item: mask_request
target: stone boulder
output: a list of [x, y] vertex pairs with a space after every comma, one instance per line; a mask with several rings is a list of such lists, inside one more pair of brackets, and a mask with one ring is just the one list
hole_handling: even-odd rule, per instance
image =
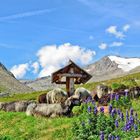
[[74, 93], [74, 96], [78, 98], [76, 99], [80, 99], [80, 101], [84, 101], [89, 97], [91, 97], [91, 95], [90, 91], [82, 87], [80, 87], [76, 89]]
[[14, 102], [10, 102], [2, 103], [1, 101], [0, 106], [0, 110], [6, 111], [9, 112], [25, 112], [27, 108], [27, 106], [31, 103], [36, 101], [12, 101]]
[[96, 90], [98, 98], [100, 98], [106, 94], [108, 93], [108, 86], [101, 84], [102, 85], [98, 85], [96, 88]]
[[63, 90], [59, 88], [55, 88], [57, 89], [54, 89], [50, 91], [46, 94], [46, 98], [47, 104], [61, 103], [64, 103], [66, 101], [67, 97], [67, 93]]
[[31, 104], [27, 107], [26, 114], [27, 116], [31, 115], [36, 116], [51, 117], [56, 117], [64, 115], [68, 112], [68, 106], [63, 106], [63, 105], [58, 103], [50, 104], [44, 104], [46, 103], [38, 104], [33, 103]]

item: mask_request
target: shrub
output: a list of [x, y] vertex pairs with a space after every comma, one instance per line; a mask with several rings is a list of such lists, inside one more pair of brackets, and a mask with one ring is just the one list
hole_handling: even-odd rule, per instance
[[122, 89], [125, 89], [127, 87], [123, 84], [117, 83], [113, 83], [111, 86], [111, 88], [115, 91]]
[[[131, 107], [130, 111], [126, 110], [126, 115], [119, 109], [113, 108], [113, 106], [111, 104], [109, 107], [109, 114], [104, 114], [104, 109], [102, 106], [98, 112], [97, 107], [94, 103], [89, 102], [85, 102], [83, 105], [83, 113], [80, 114], [78, 118], [73, 124], [72, 128], [73, 138], [75, 140], [95, 140], [93, 139], [100, 140], [98, 139], [102, 140], [106, 139], [111, 140], [115, 140], [125, 139], [130, 140], [140, 136], [140, 121], [138, 118], [137, 112], [136, 114], [132, 108]], [[86, 107], [86, 111], [85, 109]]]
[[113, 108], [129, 109], [131, 108], [132, 103], [130, 98], [126, 92], [126, 95], [124, 96], [120, 96], [117, 94], [113, 94], [109, 95], [112, 97], [110, 97], [111, 101], [110, 99], [110, 104], [112, 104]]

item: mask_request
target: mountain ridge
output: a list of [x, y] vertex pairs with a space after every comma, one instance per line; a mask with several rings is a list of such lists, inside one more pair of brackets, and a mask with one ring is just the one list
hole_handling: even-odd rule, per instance
[[[91, 64], [90, 64], [83, 68], [85, 70], [90, 74], [92, 75], [92, 78], [87, 82], [98, 82], [106, 80], [109, 80], [115, 78], [124, 76], [130, 74], [138, 72], [140, 72], [140, 69], [139, 65], [138, 68], [134, 68], [134, 70], [131, 70], [127, 72], [123, 71], [122, 69], [118, 67], [119, 63], [118, 65], [115, 61], [110, 61], [112, 60], [108, 57], [112, 55], [109, 55], [105, 56], [99, 60]], [[30, 87], [31, 87], [36, 90], [44, 90], [55, 87], [59, 87], [59, 85], [53, 84], [51, 82], [51, 77], [46, 76], [46, 77], [35, 79], [37, 80], [26, 81], [22, 81], [22, 82]], [[115, 56], [116, 57], [126, 59], [128, 60], [131, 57], [127, 57]], [[130, 59], [132, 59], [138, 58], [140, 61], [140, 58], [136, 57], [134, 57]]]
[[12, 73], [8, 70], [7, 69], [1, 62], [0, 65], [0, 93], [2, 92], [11, 93], [9, 94], [14, 93], [22, 93], [35, 91], [30, 87], [29, 87], [26, 85], [18, 81]]

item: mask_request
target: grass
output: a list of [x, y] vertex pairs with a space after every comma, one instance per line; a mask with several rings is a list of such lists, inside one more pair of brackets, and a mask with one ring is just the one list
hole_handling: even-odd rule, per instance
[[70, 136], [70, 127], [72, 123], [72, 121], [76, 118], [68, 118], [64, 117], [62, 118], [58, 118], [52, 119], [28, 116], [25, 115], [25, 113], [4, 112], [0, 112], [0, 136], [6, 137], [10, 139], [11, 140], [37, 140], [35, 139], [42, 140], [57, 140], [57, 139], [61, 140], [66, 140], [66, 138], [69, 134]]
[[[69, 118], [64, 117], [60, 118], [57, 118], [53, 119], [28, 116], [25, 115], [25, 113], [16, 112], [6, 112], [0, 111], [0, 140], [72, 140], [71, 134], [71, 127], [72, 123], [76, 118], [77, 117]], [[11, 95], [13, 96], [0, 98], [0, 102], [18, 101], [21, 100], [36, 100], [39, 95], [45, 93], [49, 92], [47, 91], [41, 91], [37, 92], [20, 94], [15, 94]], [[123, 77], [106, 81], [100, 82], [105, 84], [110, 85], [113, 83], [121, 83], [128, 80], [135, 79], [138, 85], [140, 86], [140, 73], [136, 73], [138, 74], [133, 74]], [[137, 111], [140, 117], [140, 99], [135, 99], [132, 101], [132, 105], [135, 111]], [[89, 83], [82, 85], [84, 87], [90, 90], [93, 90], [99, 84], [101, 83], [97, 82], [95, 83]]]
[[[25, 113], [15, 112], [6, 112], [0, 111], [0, 134], [1, 138], [0, 139], [5, 138], [7, 139], [5, 140], [72, 140], [71, 126], [74, 120], [75, 121], [77, 118], [75, 117], [70, 118], [64, 117], [57, 118], [51, 119], [50, 118], [38, 117], [26, 116]], [[132, 102], [132, 106], [139, 116], [140, 118], [140, 107], [139, 109], [140, 103], [140, 99], [134, 99]]]
[[136, 73], [134, 74], [130, 74], [122, 77], [116, 78], [109, 80], [99, 82], [95, 82], [87, 83], [83, 85], [81, 85], [79, 86], [86, 87], [84, 88], [91, 90], [89, 91], [95, 90], [96, 86], [102, 83], [104, 83], [106, 85], [110, 86], [114, 83], [118, 83], [126, 85], [125, 84], [127, 85], [125, 86], [130, 86], [131, 88], [131, 85], [128, 85], [132, 83], [130, 82], [129, 84], [129, 81], [133, 80], [136, 81], [138, 87], [139, 85], [140, 87], [140, 73]]
[[12, 94], [11, 96], [5, 97], [0, 98], [0, 102], [7, 102], [14, 101], [27, 100], [37, 100], [37, 99], [40, 94], [46, 93], [49, 91], [38, 91], [30, 93], [16, 94]]

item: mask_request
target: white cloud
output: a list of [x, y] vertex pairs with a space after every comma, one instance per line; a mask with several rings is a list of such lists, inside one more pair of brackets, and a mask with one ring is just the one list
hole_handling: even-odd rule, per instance
[[29, 69], [29, 64], [28, 63], [24, 63], [26, 64], [14, 65], [10, 70], [14, 75], [16, 78], [23, 78], [26, 73]]
[[117, 26], [111, 26], [105, 30], [107, 31], [105, 32], [111, 33], [109, 34], [115, 35], [116, 38], [118, 38], [122, 39], [126, 36], [122, 33], [124, 32], [118, 31], [117, 30]]
[[34, 62], [31, 67], [35, 68], [34, 69], [33, 72], [35, 74], [37, 74], [39, 70], [39, 66], [40, 67], [38, 62]]
[[66, 43], [58, 46], [54, 45], [50, 45], [42, 47], [37, 53], [38, 61], [40, 64], [42, 68], [42, 70], [39, 75], [39, 77], [44, 76], [50, 75], [53, 72], [64, 65], [69, 60], [67, 59], [71, 59], [76, 62], [80, 62], [82, 64], [87, 64], [91, 62], [93, 58], [94, 55], [96, 54], [95, 51], [90, 50], [85, 48], [81, 48], [80, 46], [76, 45], [71, 45], [70, 43]]
[[103, 50], [107, 48], [109, 46], [105, 43], [101, 43], [99, 46], [99, 48]]
[[106, 29], [106, 33], [107, 32], [113, 35], [117, 38], [122, 39], [125, 37], [125, 34], [123, 33], [127, 32], [130, 27], [130, 25], [129, 24], [125, 24], [122, 28], [122, 30], [120, 31], [117, 30], [117, 26], [111, 26]]
[[123, 26], [123, 31], [126, 32], [127, 32], [130, 27], [130, 26], [131, 25], [127, 24]]
[[118, 47], [123, 45], [123, 42], [114, 42], [109, 46], [112, 47], [116, 47], [114, 46]]
[[47, 66], [42, 69], [39, 74], [38, 77], [44, 77], [49, 75], [53, 72], [59, 69], [61, 67], [58, 67], [50, 65], [50, 66], [47, 67]]

